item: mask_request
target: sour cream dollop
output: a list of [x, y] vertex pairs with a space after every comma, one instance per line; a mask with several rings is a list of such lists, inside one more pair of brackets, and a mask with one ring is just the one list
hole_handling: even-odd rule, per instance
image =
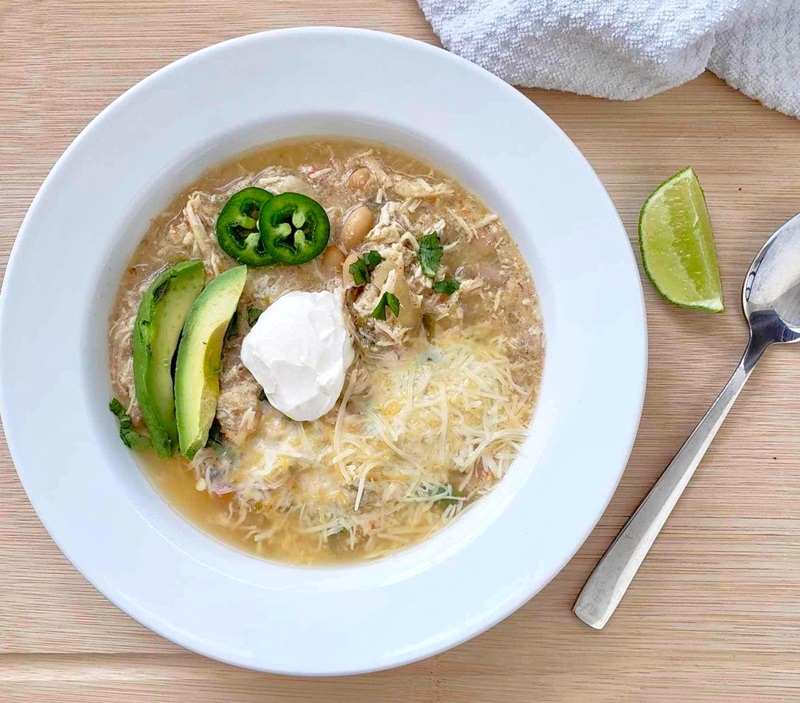
[[263, 388], [271, 405], [292, 419], [301, 421], [318, 419], [332, 409], [342, 391], [346, 372], [354, 358], [353, 343], [346, 326], [341, 295], [325, 291], [316, 293], [299, 291], [285, 294], [263, 312], [242, 343], [241, 361]]

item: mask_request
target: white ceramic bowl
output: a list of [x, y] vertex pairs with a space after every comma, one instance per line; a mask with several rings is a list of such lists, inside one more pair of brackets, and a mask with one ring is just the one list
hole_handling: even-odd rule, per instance
[[[620, 479], [637, 430], [646, 378], [646, 329], [639, 275], [624, 229], [605, 190], [577, 149], [552, 121], [514, 89], [474, 65], [434, 47], [395, 36], [359, 30], [320, 28], [259, 33], [210, 47], [158, 71], [115, 101], [86, 128], [56, 164], [31, 206], [14, 247], [0, 299], [0, 407], [11, 452], [26, 491], [41, 520], [64, 553], [99, 591], [141, 623], [189, 649], [244, 667], [302, 675], [346, 674], [393, 667], [440, 652], [482, 632], [524, 604], [564, 566], [596, 524]], [[530, 266], [541, 298], [547, 346], [541, 394], [530, 437], [506, 479], [455, 523], [417, 547], [379, 561], [337, 568], [298, 568], [248, 557], [205, 536], [168, 507], [120, 442], [108, 404], [111, 394], [106, 357], [107, 320], [121, 272], [151, 218], [206, 168], [252, 146], [294, 135], [345, 135], [395, 145], [428, 159], [475, 191], [503, 218]]]

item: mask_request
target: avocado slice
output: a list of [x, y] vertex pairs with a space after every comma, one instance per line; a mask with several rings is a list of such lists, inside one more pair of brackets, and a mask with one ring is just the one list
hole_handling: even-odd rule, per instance
[[169, 457], [174, 454], [178, 446], [172, 370], [172, 363], [184, 324], [192, 305], [204, 286], [205, 278], [203, 262], [196, 260], [180, 262], [161, 271], [148, 287], [140, 304], [133, 332], [133, 348], [134, 382], [137, 399], [154, 447], [160, 456]]
[[220, 393], [219, 384], [220, 361], [225, 334], [236, 308], [246, 281], [247, 266], [240, 266], [228, 270], [210, 282], [195, 301], [185, 323], [178, 351], [175, 375], [175, 395], [178, 433], [181, 453], [191, 460], [200, 448], [206, 445], [210, 428], [215, 417], [217, 402]]

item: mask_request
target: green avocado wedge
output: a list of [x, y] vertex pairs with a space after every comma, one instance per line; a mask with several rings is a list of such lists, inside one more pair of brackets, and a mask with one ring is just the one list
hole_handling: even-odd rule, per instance
[[247, 266], [241, 266], [227, 270], [209, 283], [195, 301], [185, 323], [178, 351], [175, 375], [175, 393], [178, 434], [181, 453], [191, 461], [199, 449], [206, 445], [210, 429], [215, 416], [218, 397], [220, 393], [219, 384], [220, 361], [225, 334], [236, 309], [246, 281]]
[[137, 399], [154, 448], [161, 457], [171, 457], [177, 449], [178, 443], [173, 384], [172, 363], [185, 321], [194, 301], [203, 289], [205, 278], [203, 262], [192, 260], [180, 262], [161, 271], [147, 288], [139, 307], [133, 330], [133, 350], [134, 382]]

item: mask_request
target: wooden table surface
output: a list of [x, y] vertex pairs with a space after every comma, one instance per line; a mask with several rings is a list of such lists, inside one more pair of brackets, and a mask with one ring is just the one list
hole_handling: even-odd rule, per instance
[[[494, 629], [444, 655], [390, 672], [333, 680], [298, 680], [243, 671], [192, 654], [146, 630], [106, 601], [66, 561], [39, 523], [21, 488], [4, 442], [0, 439], [0, 701], [392, 701], [506, 701], [800, 701], [800, 358], [800, 349], [773, 350], [762, 362], [643, 567], [620, 610], [602, 633], [587, 629], [569, 610], [593, 565], [726, 381], [745, 343], [745, 327], [737, 304], [742, 275], [767, 235], [800, 209], [800, 122], [761, 107], [707, 74], [685, 86], [637, 103], [610, 102], [554, 92], [524, 91], [566, 131], [592, 163], [617, 205], [633, 242], [639, 205], [655, 185], [686, 164], [694, 165], [705, 189], [715, 230], [728, 310], [720, 317], [668, 307], [645, 283], [650, 341], [650, 367], [644, 417], [627, 473], [601, 523], [569, 565], [539, 596]], [[23, 216], [40, 183], [63, 150], [93, 116], [127, 88], [166, 63], [212, 43], [256, 30], [312, 24], [357, 25], [437, 41], [413, 0], [141, 0], [137, 2], [0, 0], [0, 276]]]

